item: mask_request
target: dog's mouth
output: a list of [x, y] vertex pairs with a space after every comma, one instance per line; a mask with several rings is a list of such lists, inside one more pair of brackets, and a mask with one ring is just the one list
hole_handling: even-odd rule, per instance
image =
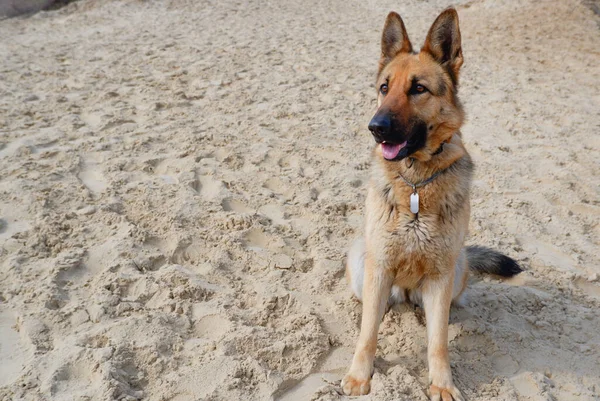
[[390, 143], [390, 142], [383, 141], [381, 144], [382, 152], [383, 157], [387, 160], [393, 160], [397, 158], [400, 152], [403, 148], [407, 146], [407, 140], [399, 144]]

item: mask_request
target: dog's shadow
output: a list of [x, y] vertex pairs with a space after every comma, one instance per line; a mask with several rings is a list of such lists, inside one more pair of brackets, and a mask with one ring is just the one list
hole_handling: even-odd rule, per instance
[[[535, 279], [526, 272], [514, 279], [505, 281], [476, 277], [472, 278], [464, 305], [460, 307], [453, 306], [451, 310], [449, 333], [449, 353], [455, 382], [469, 399], [480, 399], [491, 391], [503, 399], [533, 399], [543, 395], [551, 399], [590, 400], [600, 394], [600, 321], [598, 317], [596, 301], [584, 297], [577, 292], [560, 289], [544, 280]], [[403, 339], [394, 357], [379, 356], [375, 362], [376, 369], [384, 374], [397, 365], [403, 365], [425, 385], [427, 380], [427, 350], [424, 313], [417, 307], [406, 304], [393, 307], [383, 319], [384, 331]], [[405, 325], [394, 333], [391, 325], [414, 319], [411, 330]]]

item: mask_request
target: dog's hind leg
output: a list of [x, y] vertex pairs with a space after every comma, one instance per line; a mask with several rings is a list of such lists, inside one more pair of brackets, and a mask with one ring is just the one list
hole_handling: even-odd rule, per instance
[[[349, 250], [347, 255], [346, 270], [346, 277], [353, 292], [357, 299], [362, 302], [364, 277], [365, 259], [366, 247], [364, 238], [359, 238], [354, 241]], [[405, 293], [404, 289], [394, 285], [391, 289], [390, 296], [388, 302], [388, 307], [391, 307], [392, 305], [402, 303], [406, 301]]]
[[467, 301], [465, 291], [467, 284], [469, 275], [468, 268], [467, 259], [465, 249], [462, 249], [460, 254], [456, 262], [455, 267], [455, 272], [453, 285], [452, 302], [455, 306], [462, 306], [466, 305]]
[[362, 301], [362, 295], [364, 279], [364, 268], [365, 262], [366, 246], [364, 238], [359, 238], [354, 241], [347, 254], [346, 271], [346, 276], [353, 292], [359, 301]]

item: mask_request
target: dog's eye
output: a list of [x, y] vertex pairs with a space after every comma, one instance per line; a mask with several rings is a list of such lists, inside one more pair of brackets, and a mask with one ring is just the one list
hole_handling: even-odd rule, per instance
[[384, 95], [387, 94], [388, 90], [388, 85], [385, 83], [380, 86], [380, 93]]
[[424, 86], [420, 84], [413, 84], [413, 85], [410, 90], [410, 93], [413, 94], [419, 94], [423, 93], [428, 92], [428, 89]]

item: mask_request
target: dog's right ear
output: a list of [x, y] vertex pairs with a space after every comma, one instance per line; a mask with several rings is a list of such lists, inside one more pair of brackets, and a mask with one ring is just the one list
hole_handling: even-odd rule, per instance
[[458, 14], [454, 8], [448, 8], [439, 15], [431, 27], [426, 38], [424, 45], [421, 51], [429, 53], [433, 58], [443, 66], [447, 68], [453, 82], [457, 84], [460, 68], [463, 63], [463, 57], [461, 43], [461, 35], [459, 25]]
[[399, 14], [395, 12], [390, 12], [387, 16], [383, 31], [381, 42], [381, 50], [382, 52], [380, 61], [379, 72], [397, 55], [402, 52], [410, 53], [413, 49], [403, 22]]

